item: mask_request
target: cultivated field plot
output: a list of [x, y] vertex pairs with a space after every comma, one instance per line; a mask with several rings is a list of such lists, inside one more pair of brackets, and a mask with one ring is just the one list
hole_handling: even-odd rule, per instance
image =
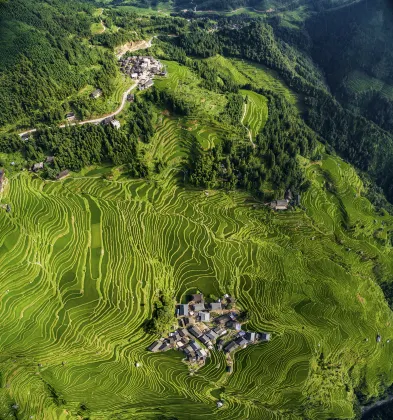
[[378, 91], [388, 99], [393, 99], [393, 86], [390, 85], [379, 79], [371, 77], [365, 73], [360, 71], [354, 71], [349, 74], [347, 84], [352, 91], [356, 93], [363, 93], [372, 90]]
[[223, 110], [227, 102], [225, 95], [219, 94], [211, 91], [204, 88], [200, 78], [188, 68], [176, 62], [162, 60], [162, 63], [167, 66], [168, 73], [168, 77], [164, 79], [158, 79], [154, 82], [159, 89], [165, 89], [176, 95], [195, 109], [195, 113], [200, 116], [212, 118], [217, 117]]
[[296, 94], [292, 92], [280, 78], [276, 72], [262, 65], [239, 59], [230, 59], [229, 61], [243, 76], [247, 78], [248, 82], [254, 84], [256, 87], [269, 89], [276, 93], [285, 97], [288, 101], [294, 105], [298, 105], [300, 101]]
[[[11, 204], [13, 213], [0, 212], [0, 342], [1, 364], [0, 415], [6, 418], [13, 403], [19, 404], [18, 418], [71, 418], [77, 414], [94, 419], [155, 419], [174, 416], [179, 419], [322, 419], [351, 417], [354, 386], [376, 395], [381, 381], [392, 381], [393, 341], [393, 317], [375, 281], [374, 268], [378, 263], [381, 276], [392, 271], [392, 251], [386, 240], [393, 225], [391, 217], [376, 215], [368, 201], [360, 196], [362, 185], [351, 167], [337, 158], [326, 157], [320, 162], [302, 162], [313, 187], [301, 199], [307, 210], [273, 214], [244, 194], [211, 191], [208, 197], [200, 190], [185, 190], [179, 186], [172, 166], [148, 182], [127, 180], [107, 181], [94, 172], [60, 182], [44, 182], [23, 172], [14, 176], [1, 202]], [[238, 305], [250, 313], [249, 329], [272, 332], [272, 340], [235, 353], [234, 373], [228, 375], [223, 353], [214, 351], [207, 365], [191, 376], [178, 351], [151, 354], [145, 349], [156, 337], [144, 334], [142, 323], [151, 316], [154, 296], [161, 290], [171, 291], [178, 301], [197, 288], [207, 295], [229, 293], [238, 299]], [[177, 141], [182, 129], [168, 117], [152, 143], [153, 153], [166, 153], [165, 158], [174, 163], [182, 153]], [[336, 195], [326, 190], [326, 173], [335, 187]], [[226, 402], [220, 410], [215, 407], [218, 397]], [[376, 334], [381, 334], [381, 343], [376, 342]]]
[[257, 133], [258, 135], [265, 125], [268, 118], [268, 102], [267, 98], [263, 96], [252, 91], [245, 90], [241, 90], [240, 93], [247, 99], [247, 103], [244, 104], [245, 112], [243, 120], [243, 124], [250, 130], [252, 138], [255, 140]]

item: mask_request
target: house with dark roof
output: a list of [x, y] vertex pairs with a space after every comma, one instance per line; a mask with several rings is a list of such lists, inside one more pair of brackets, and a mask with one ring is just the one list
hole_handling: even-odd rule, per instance
[[193, 350], [196, 351], [200, 349], [201, 349], [201, 347], [197, 342], [193, 340], [193, 341], [190, 342], [190, 345]]
[[214, 319], [214, 322], [218, 324], [224, 325], [231, 320], [230, 316], [226, 314], [224, 314]]
[[177, 330], [179, 331], [179, 335], [182, 337], [188, 337], [189, 335], [189, 331], [185, 328]]
[[259, 339], [262, 341], [270, 341], [271, 338], [271, 334], [269, 333], [263, 332], [259, 334]]
[[112, 123], [111, 122], [115, 119], [114, 118], [113, 116], [109, 117], [108, 117], [102, 120], [102, 124], [104, 125], [108, 125]]
[[235, 340], [236, 344], [238, 344], [238, 346], [244, 348], [248, 345], [248, 341], [243, 337], [240, 337]]
[[189, 314], [189, 309], [188, 304], [182, 304], [180, 305], [179, 306], [179, 316], [188, 316]]
[[256, 333], [254, 332], [248, 332], [245, 334], [245, 338], [251, 343], [255, 342], [256, 338]]
[[208, 335], [203, 334], [202, 336], [198, 338], [203, 344], [207, 346], [211, 345], [210, 339], [206, 336]]
[[229, 353], [230, 353], [236, 350], [239, 346], [236, 342], [232, 341], [224, 348], [224, 352]]
[[234, 330], [239, 331], [241, 330], [241, 324], [238, 322], [234, 321], [230, 321], [226, 324], [227, 326], [228, 327], [232, 329], [236, 329]]
[[158, 340], [156, 341], [148, 347], [148, 350], [154, 352], [160, 351], [159, 350], [163, 343], [162, 340]]
[[207, 332], [206, 335], [211, 341], [216, 341], [219, 336], [217, 333], [212, 330], [211, 330]]
[[170, 350], [172, 347], [170, 343], [169, 342], [165, 342], [160, 346], [159, 351], [160, 351], [164, 352]]
[[189, 332], [195, 337], [197, 338], [201, 336], [202, 335], [202, 331], [195, 325], [193, 325], [193, 326], [189, 328]]
[[213, 330], [218, 336], [222, 336], [226, 334], [227, 334], [227, 330], [225, 328], [217, 327]]

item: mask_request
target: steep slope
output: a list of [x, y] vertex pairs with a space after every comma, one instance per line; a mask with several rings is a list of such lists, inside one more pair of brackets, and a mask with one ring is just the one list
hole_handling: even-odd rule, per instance
[[89, 93], [98, 85], [103, 91], [108, 105], [114, 97], [116, 85], [121, 82], [113, 55], [108, 51], [98, 48], [92, 48], [88, 41], [91, 36], [90, 27], [98, 18], [93, 16], [94, 10], [90, 5], [75, 1], [67, 2], [56, 0], [50, 2], [25, 0], [16, 0], [11, 2], [7, 2], [0, 6], [0, 54], [2, 58], [0, 65], [0, 130], [14, 129], [18, 126], [28, 127], [41, 123], [49, 124], [64, 120], [65, 113], [70, 110], [71, 101], [75, 110], [86, 115], [98, 110], [100, 106], [104, 112], [107, 106], [99, 101], [95, 102], [88, 99]]

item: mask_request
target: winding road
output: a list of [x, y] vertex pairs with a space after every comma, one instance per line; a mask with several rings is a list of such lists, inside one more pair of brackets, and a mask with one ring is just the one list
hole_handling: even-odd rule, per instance
[[[97, 118], [81, 121], [77, 121], [73, 123], [62, 124], [57, 127], [62, 128], [67, 126], [71, 126], [89, 124], [97, 124], [101, 123], [104, 119], [116, 116], [123, 110], [127, 101], [127, 97], [130, 92], [138, 85], [135, 82], [131, 87], [124, 92], [121, 103], [118, 109], [112, 113], [101, 116]], [[149, 48], [152, 46], [153, 37], [148, 41], [143, 44], [138, 48], [132, 51]], [[32, 129], [19, 133], [20, 137], [33, 133], [37, 131], [37, 129]]]
[[[135, 82], [123, 95], [121, 104], [117, 110], [112, 113], [104, 115], [94, 119], [91, 119], [82, 121], [78, 121], [73, 123], [63, 124], [58, 126], [59, 128], [63, 128], [67, 126], [81, 125], [88, 124], [97, 124], [101, 123], [104, 119], [116, 116], [117, 115], [123, 110], [126, 103], [128, 94], [138, 85]], [[37, 131], [37, 129], [33, 129], [20, 133], [19, 134], [20, 137]]]

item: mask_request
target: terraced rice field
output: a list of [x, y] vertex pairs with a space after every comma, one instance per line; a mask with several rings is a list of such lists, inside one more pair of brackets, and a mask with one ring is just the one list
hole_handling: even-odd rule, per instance
[[257, 134], [262, 130], [266, 123], [268, 118], [268, 102], [267, 98], [259, 94], [252, 91], [244, 90], [239, 91], [243, 96], [247, 98], [247, 103], [243, 106], [245, 107], [245, 111], [243, 120], [243, 124], [249, 129], [253, 140], [255, 140]]
[[393, 86], [390, 85], [379, 79], [374, 78], [360, 71], [354, 71], [349, 75], [347, 83], [348, 87], [355, 93], [363, 93], [372, 90], [378, 91], [388, 99], [393, 99]]
[[162, 62], [166, 65], [169, 77], [155, 80], [155, 85], [160, 89], [168, 90], [175, 95], [179, 96], [183, 100], [188, 103], [191, 107], [195, 108], [195, 112], [196, 116], [207, 118], [215, 118], [222, 112], [227, 102], [225, 95], [219, 94], [211, 91], [204, 88], [200, 78], [188, 68], [176, 62], [163, 60]]
[[245, 60], [237, 59], [227, 59], [237, 70], [241, 74], [251, 83], [257, 87], [269, 89], [276, 93], [285, 97], [288, 101], [294, 105], [300, 106], [300, 100], [296, 94], [290, 90], [284, 82], [280, 78], [276, 72], [260, 64], [250, 62]]
[[[235, 192], [211, 191], [207, 198], [203, 191], [185, 189], [178, 184], [178, 164], [188, 143], [182, 144], [182, 127], [175, 119], [165, 118], [151, 144], [151, 156], [161, 156], [170, 163], [162, 174], [153, 176], [148, 182], [121, 178], [116, 181], [105, 181], [96, 170], [59, 182], [47, 182], [23, 172], [14, 174], [1, 202], [12, 204], [12, 214], [0, 210], [0, 417], [8, 416], [14, 403], [18, 404], [18, 418], [67, 419], [79, 414], [94, 419], [155, 419], [174, 416], [179, 419], [308, 419], [348, 418], [352, 416], [353, 386], [377, 396], [381, 381], [392, 382], [393, 344], [393, 317], [375, 280], [373, 267], [379, 264], [382, 275], [392, 273], [392, 248], [384, 242], [393, 226], [392, 217], [376, 215], [368, 201], [360, 196], [363, 186], [351, 167], [337, 158], [326, 156], [321, 163], [302, 162], [313, 187], [301, 199], [307, 210], [272, 214], [246, 194]], [[156, 337], [145, 334], [141, 324], [152, 315], [152, 303], [159, 290], [169, 291], [179, 301], [197, 288], [207, 295], [229, 293], [237, 297], [239, 306], [250, 313], [249, 329], [272, 332], [272, 341], [249, 347], [235, 354], [234, 372], [228, 376], [223, 353], [214, 351], [206, 366], [192, 376], [176, 351], [152, 354], [145, 349]], [[325, 187], [325, 172], [330, 174], [338, 193], [329, 193]], [[217, 409], [215, 403], [219, 397], [225, 401], [224, 408]], [[344, 216], [350, 230], [343, 229]], [[378, 332], [383, 342], [375, 343]]]

